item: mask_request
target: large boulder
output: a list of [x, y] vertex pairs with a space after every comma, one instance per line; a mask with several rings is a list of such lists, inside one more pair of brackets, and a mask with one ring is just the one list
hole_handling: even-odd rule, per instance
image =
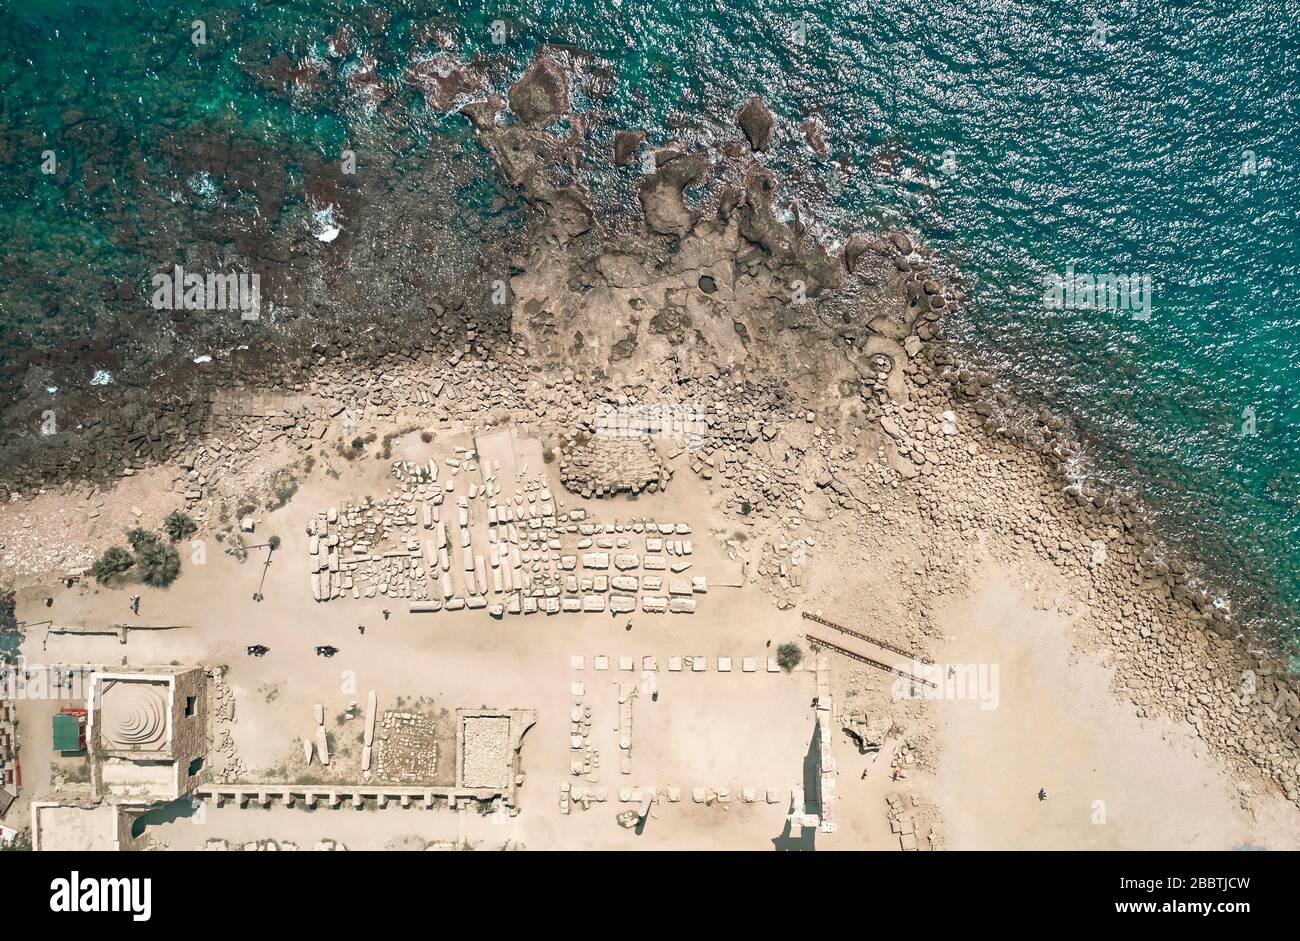
[[658, 234], [684, 236], [691, 228], [694, 222], [693, 213], [685, 203], [684, 189], [704, 180], [709, 164], [703, 152], [683, 157], [678, 157], [658, 167], [655, 172], [644, 180], [638, 194], [647, 228]]
[[868, 236], [862, 233], [853, 233], [845, 244], [843, 251], [843, 255], [845, 266], [848, 271], [853, 271], [862, 255], [871, 249], [872, 241]]
[[767, 151], [770, 147], [774, 122], [772, 114], [765, 103], [759, 96], [755, 95], [750, 98], [737, 114], [737, 122], [745, 133], [754, 151]]
[[621, 130], [615, 133], [613, 154], [615, 166], [626, 166], [632, 163], [636, 153], [647, 138], [646, 132], [642, 130], [635, 130], [629, 131]]

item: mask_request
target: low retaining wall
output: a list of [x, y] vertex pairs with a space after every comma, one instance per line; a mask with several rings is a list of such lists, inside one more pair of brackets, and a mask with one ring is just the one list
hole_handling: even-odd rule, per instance
[[253, 804], [267, 808], [275, 801], [287, 807], [300, 806], [307, 809], [323, 806], [333, 810], [346, 805], [359, 809], [372, 804], [382, 809], [391, 806], [433, 808], [435, 800], [444, 800], [453, 808], [464, 802], [492, 800], [508, 795], [504, 789], [477, 788], [350, 785], [315, 785], [269, 784], [203, 785], [194, 792], [196, 796], [214, 800], [218, 808], [234, 801], [241, 808]]

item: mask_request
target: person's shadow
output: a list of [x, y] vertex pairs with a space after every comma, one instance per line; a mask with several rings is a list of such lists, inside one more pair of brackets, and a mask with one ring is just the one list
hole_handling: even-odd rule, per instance
[[[820, 729], [814, 721], [812, 738], [803, 762], [803, 788], [806, 806], [810, 795], [819, 794], [820, 764]], [[772, 842], [776, 851], [815, 851], [815, 839], [818, 828], [800, 826], [798, 835], [794, 834], [794, 825], [788, 815], [783, 830]]]

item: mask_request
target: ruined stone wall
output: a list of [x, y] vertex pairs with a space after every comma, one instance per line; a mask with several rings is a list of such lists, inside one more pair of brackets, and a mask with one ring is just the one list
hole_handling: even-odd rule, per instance
[[[207, 780], [208, 716], [207, 676], [201, 668], [192, 668], [176, 675], [172, 690], [171, 713], [172, 743], [178, 795], [186, 794]], [[199, 758], [205, 759], [195, 775], [190, 773], [190, 763]], [[192, 700], [192, 711], [187, 715], [187, 704]]]

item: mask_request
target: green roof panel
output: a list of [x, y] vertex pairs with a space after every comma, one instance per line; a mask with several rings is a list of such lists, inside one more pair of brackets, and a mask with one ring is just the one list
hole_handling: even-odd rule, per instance
[[58, 713], [53, 716], [53, 748], [57, 751], [76, 751], [80, 749], [80, 729], [78, 717], [67, 713]]

